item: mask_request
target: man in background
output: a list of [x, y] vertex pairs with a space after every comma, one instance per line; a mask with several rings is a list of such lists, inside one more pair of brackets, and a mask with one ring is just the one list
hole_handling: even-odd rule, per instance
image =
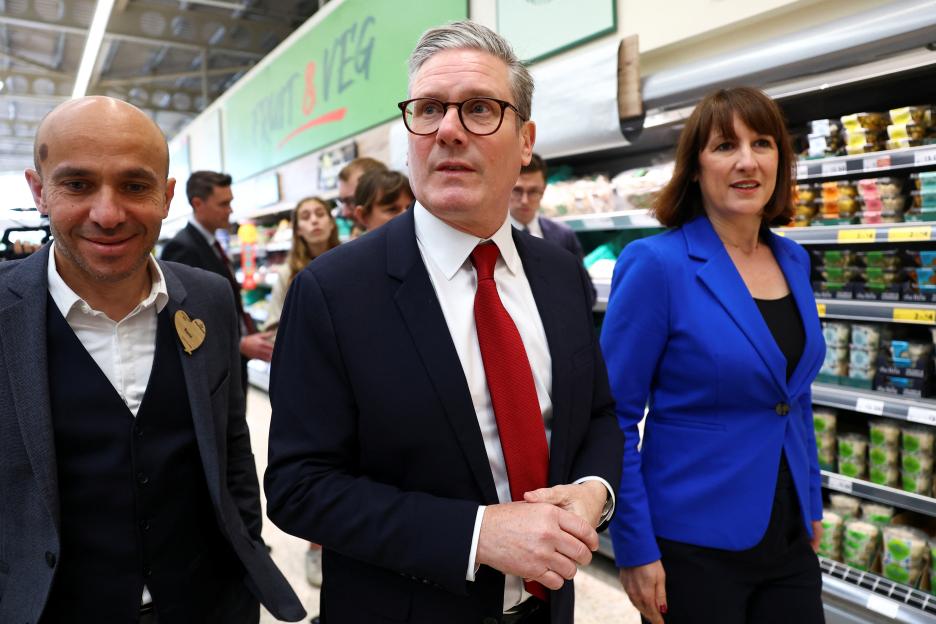
[[358, 183], [364, 174], [374, 171], [389, 171], [385, 164], [373, 158], [367, 157], [361, 157], [353, 160], [338, 173], [338, 193], [339, 217], [348, 220], [352, 225], [350, 238], [356, 238], [366, 231], [365, 225], [359, 222], [355, 215], [355, 196]]
[[70, 100], [54, 109], [41, 123], [35, 139], [35, 168], [25, 173], [39, 212], [48, 216], [54, 241], [26, 259], [0, 263], [0, 490], [0, 622], [152, 624], [197, 623], [255, 624], [259, 619], [258, 599], [278, 618], [296, 621], [305, 615], [299, 601], [262, 546], [259, 488], [243, 406], [238, 363], [238, 334], [234, 303], [225, 280], [172, 262], [155, 261], [151, 253], [173, 194], [175, 181], [168, 178], [168, 149], [161, 131], [142, 111], [121, 100], [98, 96]]
[[[510, 196], [509, 209], [512, 222], [514, 226], [538, 238], [553, 242], [572, 253], [582, 261], [584, 257], [583, 249], [574, 231], [566, 225], [539, 215], [542, 200], [547, 184], [547, 165], [539, 155], [534, 153], [529, 164], [523, 167]], [[595, 289], [589, 278], [589, 305], [593, 307], [596, 297]]]
[[210, 271], [226, 279], [231, 287], [240, 321], [240, 341], [239, 348], [242, 358], [242, 384], [246, 395], [247, 382], [246, 365], [248, 359], [257, 359], [269, 362], [272, 356], [274, 332], [258, 332], [253, 320], [243, 307], [239, 284], [236, 280], [232, 263], [215, 235], [216, 230], [228, 229], [232, 207], [233, 195], [231, 187], [232, 179], [230, 175], [211, 171], [197, 171], [190, 176], [186, 185], [186, 194], [193, 213], [188, 222], [164, 247], [161, 258]]

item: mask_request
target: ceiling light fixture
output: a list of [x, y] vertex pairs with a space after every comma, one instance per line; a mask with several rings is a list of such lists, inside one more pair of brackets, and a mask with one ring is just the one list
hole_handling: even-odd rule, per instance
[[78, 98], [86, 95], [92, 74], [103, 40], [107, 24], [111, 15], [115, 0], [97, 0], [94, 16], [89, 30], [71, 98]]

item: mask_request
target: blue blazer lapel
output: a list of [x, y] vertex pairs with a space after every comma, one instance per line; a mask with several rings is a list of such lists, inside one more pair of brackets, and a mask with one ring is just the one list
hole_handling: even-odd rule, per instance
[[387, 264], [390, 277], [400, 282], [394, 299], [441, 402], [487, 504], [495, 504], [499, 501], [480, 429], [463, 370], [440, 305], [417, 247], [413, 210], [408, 211], [383, 227], [387, 228]]
[[13, 298], [12, 302], [0, 308], [0, 341], [3, 347], [4, 367], [7, 373], [16, 415], [35, 478], [57, 529], [60, 523], [60, 514], [54, 441], [49, 402], [46, 321], [48, 295], [47, 268], [50, 246], [46, 245], [43, 249], [22, 261], [15, 271], [11, 271], [7, 285], [9, 292], [0, 293], [0, 302]]
[[681, 227], [686, 238], [689, 255], [705, 262], [698, 270], [697, 275], [743, 333], [760, 356], [780, 389], [786, 394], [787, 389], [786, 372], [786, 361], [756, 304], [731, 259], [707, 218], [699, 217]]
[[[551, 283], [550, 272], [545, 265], [545, 260], [528, 242], [521, 231], [513, 230], [512, 235], [543, 324], [552, 363], [552, 384], [551, 397], [553, 405], [549, 455], [549, 484], [556, 484], [561, 482], [566, 459], [571, 396], [571, 349], [563, 337], [568, 335], [560, 313], [569, 307], [568, 298], [570, 294], [567, 289]], [[521, 318], [514, 322], [522, 322]]]
[[784, 244], [783, 240], [771, 232], [769, 240], [775, 256], [783, 272], [796, 303], [804, 329], [805, 341], [803, 353], [788, 383], [791, 396], [798, 394], [803, 390], [803, 386], [811, 381], [821, 365], [825, 352], [825, 344], [823, 339], [814, 296], [809, 279], [810, 267], [802, 264]]
[[[212, 357], [209, 344], [212, 328], [206, 327], [207, 334], [204, 346], [197, 349], [190, 355], [185, 352], [180, 340], [176, 340], [176, 350], [179, 356], [184, 374], [196, 438], [210, 495], [217, 510], [221, 508], [220, 495], [220, 461], [218, 455], [218, 443], [209, 392], [206, 358]], [[165, 262], [159, 263], [165, 277], [169, 300], [166, 307], [174, 326], [175, 313], [181, 309], [187, 312], [193, 319], [199, 316], [183, 305], [189, 297], [185, 287], [172, 270]], [[228, 361], [226, 355], [221, 355], [224, 361]]]

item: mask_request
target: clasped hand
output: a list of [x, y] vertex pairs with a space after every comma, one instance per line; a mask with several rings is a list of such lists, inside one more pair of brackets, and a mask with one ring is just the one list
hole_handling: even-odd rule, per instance
[[598, 536], [595, 528], [604, 506], [606, 488], [599, 482], [591, 481], [580, 484], [557, 486], [526, 492], [525, 501], [488, 506], [484, 513], [478, 542], [477, 563], [490, 566], [506, 574], [536, 581], [553, 590], [559, 590], [565, 581], [573, 578], [579, 565], [589, 565], [594, 551], [598, 549]]

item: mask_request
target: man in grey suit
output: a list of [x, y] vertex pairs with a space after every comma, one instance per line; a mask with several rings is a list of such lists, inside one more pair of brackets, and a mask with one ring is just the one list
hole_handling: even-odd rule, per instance
[[[508, 206], [511, 220], [515, 227], [536, 237], [553, 242], [564, 248], [581, 260], [585, 257], [582, 247], [574, 231], [566, 225], [539, 215], [541, 201], [546, 187], [547, 167], [544, 161], [539, 155], [534, 153], [529, 164], [522, 167], [521, 172], [512, 190]], [[589, 282], [590, 291], [589, 305], [593, 307], [596, 297], [595, 287]]]
[[159, 128], [139, 109], [113, 98], [87, 97], [60, 104], [39, 126], [35, 144], [35, 169], [25, 172], [38, 209], [49, 217], [54, 241], [26, 259], [0, 264], [0, 516], [0, 622], [65, 622], [154, 623], [258, 622], [260, 601], [278, 618], [296, 622], [305, 615], [300, 602], [263, 547], [258, 482], [243, 407], [238, 354], [238, 323], [230, 288], [222, 278], [178, 264], [153, 260], [151, 253], [175, 188], [168, 176], [168, 148]]

